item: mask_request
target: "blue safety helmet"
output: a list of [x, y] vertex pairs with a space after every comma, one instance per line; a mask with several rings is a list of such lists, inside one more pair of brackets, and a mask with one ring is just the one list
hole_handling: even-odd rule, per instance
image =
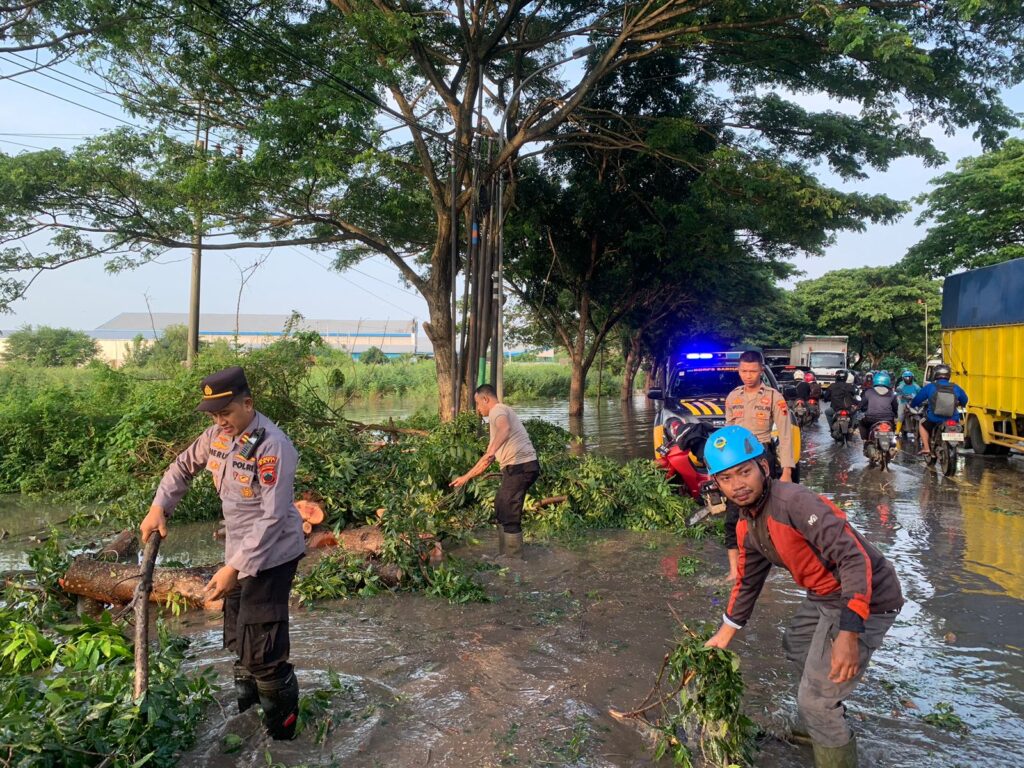
[[904, 370], [901, 375], [901, 378], [906, 379], [913, 380], [914, 376], [913, 372], [909, 370]]
[[714, 475], [753, 459], [763, 456], [765, 452], [763, 447], [751, 431], [736, 424], [719, 429], [709, 437], [704, 450], [704, 461], [710, 474]]
[[873, 386], [878, 387], [891, 387], [891, 378], [888, 372], [882, 371], [874, 376], [873, 382]]

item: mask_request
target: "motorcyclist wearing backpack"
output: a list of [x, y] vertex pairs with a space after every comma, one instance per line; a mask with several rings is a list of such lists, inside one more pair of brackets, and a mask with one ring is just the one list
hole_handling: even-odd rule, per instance
[[920, 422], [919, 430], [922, 447], [918, 455], [927, 455], [931, 454], [930, 431], [933, 426], [948, 420], [960, 422], [960, 413], [958, 407], [965, 407], [968, 402], [967, 393], [957, 385], [950, 382], [951, 370], [947, 364], [940, 364], [935, 367], [933, 375], [934, 380], [923, 386], [910, 403], [910, 407], [917, 408], [926, 402], [928, 406], [925, 418]]
[[864, 390], [859, 409], [865, 413], [859, 424], [860, 433], [862, 440], [867, 441], [871, 427], [878, 422], [887, 421], [895, 422], [898, 409], [898, 403], [896, 394], [891, 388], [891, 378], [886, 372], [874, 374], [873, 380], [873, 386]]
[[855, 385], [847, 382], [848, 375], [846, 370], [840, 370], [836, 372], [835, 383], [828, 389], [824, 390], [822, 397], [830, 406], [826, 411], [826, 417], [831, 431], [836, 415], [841, 409], [853, 413], [855, 406]]

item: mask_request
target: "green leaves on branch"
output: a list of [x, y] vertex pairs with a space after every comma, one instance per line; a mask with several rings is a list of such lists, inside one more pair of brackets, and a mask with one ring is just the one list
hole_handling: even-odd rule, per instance
[[158, 622], [158, 641], [150, 652], [150, 682], [145, 701], [133, 700], [134, 654], [123, 627], [106, 615], [100, 620], [77, 617], [63, 595], [48, 588], [56, 572], [64, 572], [54, 543], [29, 553], [36, 574], [34, 583], [10, 579], [0, 599], [0, 625], [5, 639], [0, 644], [0, 743], [5, 744], [5, 758], [11, 765], [43, 765], [82, 768], [97, 765], [110, 755], [105, 765], [127, 768], [147, 764], [160, 768], [175, 766], [180, 750], [190, 745], [205, 707], [213, 697], [210, 674], [193, 675], [183, 670], [187, 640], [172, 638]]
[[971, 269], [1024, 257], [1024, 140], [1009, 139], [997, 150], [960, 161], [956, 171], [945, 174], [932, 181], [934, 188], [916, 200], [926, 206], [918, 219], [918, 225], [933, 223], [924, 238], [909, 250], [904, 262], [908, 270], [918, 274], [939, 277], [964, 269]]

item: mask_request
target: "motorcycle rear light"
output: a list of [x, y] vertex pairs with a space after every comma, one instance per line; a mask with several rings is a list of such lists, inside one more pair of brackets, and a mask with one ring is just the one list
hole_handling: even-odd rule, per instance
[[878, 428], [880, 432], [890, 432], [893, 428], [887, 423], [881, 423]]
[[849, 416], [849, 412], [845, 410], [840, 410], [839, 415], [843, 417], [847, 417]]
[[960, 423], [958, 421], [950, 419], [946, 421], [946, 425], [949, 426], [956, 426]]

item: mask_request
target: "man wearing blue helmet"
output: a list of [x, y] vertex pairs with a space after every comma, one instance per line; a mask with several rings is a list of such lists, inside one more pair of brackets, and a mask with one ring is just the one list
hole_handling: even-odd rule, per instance
[[871, 388], [865, 388], [859, 408], [865, 414], [859, 424], [861, 439], [867, 442], [871, 426], [882, 421], [896, 421], [898, 409], [898, 403], [896, 395], [891, 388], [891, 378], [887, 372], [879, 372], [873, 376]]
[[960, 418], [959, 407], [965, 407], [968, 402], [968, 395], [960, 386], [950, 383], [951, 369], [947, 364], [939, 364], [934, 368], [933, 379], [920, 390], [911, 402], [911, 406], [916, 408], [927, 402], [926, 418], [920, 423], [919, 430], [922, 447], [919, 453], [923, 455], [930, 454], [930, 437], [929, 430], [934, 424], [949, 420], [959, 422]]
[[847, 522], [844, 512], [829, 501], [798, 484], [773, 482], [762, 446], [748, 429], [730, 425], [713, 434], [705, 448], [705, 463], [724, 496], [740, 509], [738, 528], [739, 571], [720, 627], [706, 645], [724, 649], [750, 617], [772, 565], [784, 567], [808, 593], [786, 629], [783, 644], [787, 657], [802, 669], [797, 701], [799, 714], [811, 738], [816, 768], [848, 768], [857, 765], [857, 747], [842, 704], [859, 682], [874, 651], [879, 647], [905, 601], [893, 566]]
[[903, 371], [901, 375], [901, 380], [896, 389], [899, 399], [899, 409], [898, 418], [902, 421], [906, 408], [922, 388], [916, 383], [914, 373], [908, 369]]

